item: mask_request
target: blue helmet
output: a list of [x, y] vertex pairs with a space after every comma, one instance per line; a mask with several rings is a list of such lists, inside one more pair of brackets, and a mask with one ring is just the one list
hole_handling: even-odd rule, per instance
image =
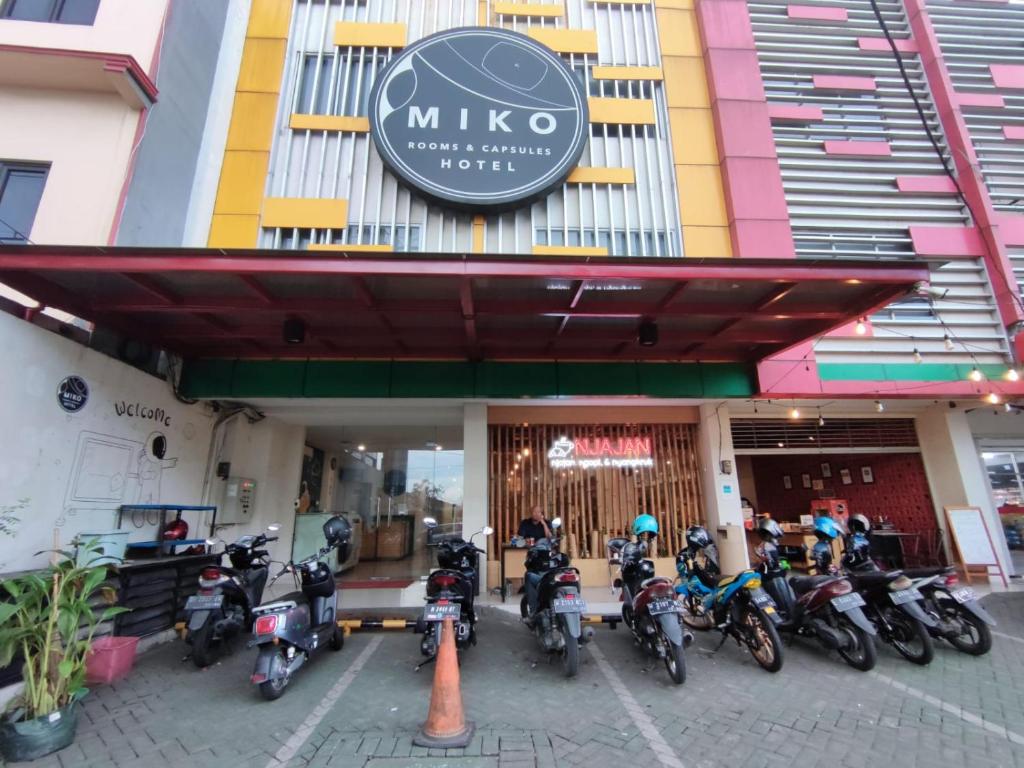
[[819, 538], [824, 537], [830, 539], [835, 539], [842, 535], [842, 531], [835, 521], [828, 517], [822, 516], [815, 519], [814, 526], [814, 531]]
[[637, 517], [633, 524], [633, 533], [638, 536], [647, 533], [653, 535], [657, 535], [659, 531], [659, 527], [656, 518], [648, 514], [644, 514]]

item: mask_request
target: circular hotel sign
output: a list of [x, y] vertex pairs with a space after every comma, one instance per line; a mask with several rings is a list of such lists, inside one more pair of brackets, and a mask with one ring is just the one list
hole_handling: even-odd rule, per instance
[[549, 193], [563, 182], [580, 158], [590, 130], [586, 96], [581, 83], [558, 55], [525, 35], [501, 29], [463, 28], [438, 33], [415, 43], [396, 56], [376, 80], [369, 100], [372, 137], [385, 163], [401, 180], [438, 204], [467, 209], [497, 211], [518, 208]]

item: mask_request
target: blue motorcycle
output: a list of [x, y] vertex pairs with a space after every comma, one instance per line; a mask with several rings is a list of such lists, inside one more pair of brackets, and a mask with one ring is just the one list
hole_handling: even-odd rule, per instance
[[677, 571], [681, 583], [674, 588], [684, 605], [683, 621], [692, 628], [702, 630], [718, 629], [722, 634], [721, 646], [731, 635], [740, 646], [745, 645], [759, 665], [769, 672], [778, 672], [783, 666], [782, 644], [776, 627], [782, 620], [770, 595], [762, 588], [760, 574], [752, 570], [746, 570], [735, 576], [721, 577], [710, 535], [701, 526], [691, 526], [686, 533], [687, 547], [676, 556]]

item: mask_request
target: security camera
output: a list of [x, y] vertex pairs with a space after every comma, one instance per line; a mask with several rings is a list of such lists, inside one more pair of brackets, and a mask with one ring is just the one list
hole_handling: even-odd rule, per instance
[[925, 281], [920, 281], [914, 285], [914, 292], [921, 297], [933, 299], [941, 299], [945, 298], [950, 289], [941, 289], [933, 286], [929, 283]]

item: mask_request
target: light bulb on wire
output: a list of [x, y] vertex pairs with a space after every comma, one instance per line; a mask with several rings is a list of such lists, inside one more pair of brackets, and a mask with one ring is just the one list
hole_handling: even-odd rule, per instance
[[1014, 412], [1014, 407], [1010, 402], [1006, 402], [1004, 405], [1004, 409], [1007, 413], [1011, 413]]
[[915, 363], [920, 364], [923, 359], [921, 354], [917, 348], [914, 348], [912, 353], [913, 359]]
[[996, 392], [992, 392], [987, 395], [987, 401], [991, 404], [996, 405], [1001, 402], [1000, 396]]
[[819, 428], [825, 425], [825, 421], [821, 413], [820, 409], [819, 408], [818, 424]]
[[874, 400], [875, 410], [880, 413], [886, 409], [884, 405], [881, 401], [876, 400], [875, 402]]
[[799, 419], [801, 414], [798, 408], [794, 407], [790, 410], [789, 415], [791, 419]]
[[1012, 382], [1016, 382], [1020, 380], [1020, 373], [1016, 368], [1010, 367], [1004, 375], [1005, 379]]
[[976, 365], [974, 366], [968, 375], [969, 379], [974, 382], [979, 382], [983, 379], [983, 375]]
[[862, 316], [857, 322], [855, 327], [855, 331], [857, 335], [865, 335], [867, 331], [866, 318]]
[[954, 348], [954, 344], [952, 340], [948, 334], [945, 334], [943, 338], [944, 347], [946, 351], [952, 351]]

